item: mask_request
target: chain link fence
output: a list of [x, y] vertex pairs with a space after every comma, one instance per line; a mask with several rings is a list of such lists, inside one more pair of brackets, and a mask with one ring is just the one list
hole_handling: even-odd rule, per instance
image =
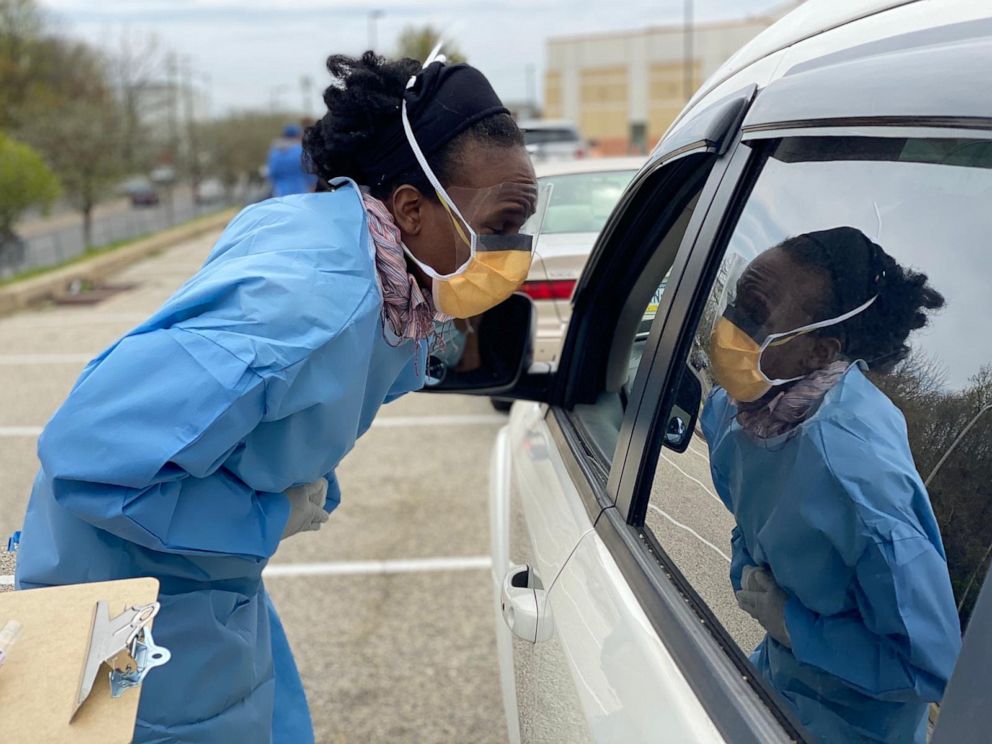
[[[241, 195], [237, 198], [212, 201], [207, 204], [197, 204], [189, 193], [175, 195], [170, 205], [168, 196], [163, 196], [158, 206], [134, 206], [115, 213], [96, 216], [93, 220], [91, 246], [97, 248], [155, 233], [187, 222], [195, 218], [230, 207], [264, 198], [264, 193]], [[78, 223], [26, 237], [13, 245], [5, 246], [0, 255], [0, 280], [30, 271], [55, 266], [83, 255], [87, 250], [82, 225]]]

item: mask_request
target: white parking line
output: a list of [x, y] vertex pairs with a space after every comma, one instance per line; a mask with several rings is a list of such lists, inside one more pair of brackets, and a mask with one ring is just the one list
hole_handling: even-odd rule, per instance
[[78, 311], [44, 315], [27, 320], [19, 320], [13, 319], [0, 322], [0, 331], [8, 329], [23, 330], [32, 330], [56, 328], [79, 325], [89, 326], [101, 323], [140, 323], [146, 319], [149, 314], [130, 313], [101, 313], [89, 312], [82, 308]]
[[688, 473], [684, 470], [667, 455], [663, 453], [663, 459], [670, 464], [684, 476], [699, 485], [705, 492], [722, 506], [724, 506], [723, 501], [708, 487], [701, 481]]
[[0, 355], [0, 366], [29, 365], [46, 365], [85, 364], [95, 357], [97, 353], [87, 354], [6, 354]]
[[0, 427], [0, 438], [16, 438], [20, 437], [35, 438], [40, 436], [43, 427], [12, 426]]
[[476, 570], [487, 570], [491, 568], [492, 562], [490, 556], [470, 556], [468, 557], [448, 557], [436, 558], [308, 563], [270, 564], [263, 572], [264, 578], [311, 576], [388, 575], [393, 574]]
[[[262, 573], [265, 578], [321, 576], [391, 575], [395, 574], [462, 571], [487, 570], [491, 568], [492, 562], [490, 556], [467, 556], [418, 559], [324, 562], [320, 563], [283, 563], [269, 565]], [[0, 575], [0, 586], [13, 586], [14, 577]]]
[[372, 428], [406, 428], [467, 425], [505, 425], [508, 419], [505, 415], [476, 415], [421, 416], [382, 416], [373, 421]]
[[655, 511], [674, 525], [690, 533], [698, 539], [704, 544], [720, 555], [727, 563], [731, 563], [731, 558], [718, 547], [711, 542], [702, 537], [700, 534], [690, 527], [676, 520], [669, 514], [653, 504], [649, 504], [649, 509]]
[[[372, 428], [412, 428], [454, 426], [474, 426], [485, 425], [500, 426], [506, 424], [508, 419], [504, 416], [496, 415], [452, 415], [448, 416], [384, 416], [374, 420]], [[22, 426], [0, 426], [0, 438], [19, 438], [23, 437], [34, 438], [39, 437], [44, 427]]]
[[709, 459], [707, 455], [697, 451], [691, 445], [687, 449], [687, 451], [695, 455], [700, 458], [709, 465]]

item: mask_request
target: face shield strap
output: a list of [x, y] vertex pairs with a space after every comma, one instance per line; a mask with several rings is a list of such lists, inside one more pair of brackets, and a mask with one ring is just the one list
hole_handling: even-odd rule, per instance
[[[474, 252], [475, 233], [461, 213], [457, 206], [449, 196], [430, 166], [414, 135], [408, 114], [406, 101], [404, 100], [401, 110], [401, 117], [404, 131], [410, 146], [419, 165], [427, 178], [450, 213], [456, 216], [472, 239], [469, 244], [473, 247]], [[412, 77], [408, 87], [414, 83], [416, 78]]]
[[868, 309], [877, 299], [879, 295], [875, 295], [866, 302], [850, 311], [834, 318], [809, 324], [786, 332], [772, 334], [767, 337], [761, 346], [762, 350], [772, 345], [779, 345], [794, 337], [807, 334], [813, 331], [840, 324]]
[[466, 234], [461, 224], [452, 211], [452, 209], [444, 198], [438, 193], [439, 200], [444, 207], [452, 221], [452, 222], [459, 237], [465, 244], [471, 248], [472, 243], [470, 239]]

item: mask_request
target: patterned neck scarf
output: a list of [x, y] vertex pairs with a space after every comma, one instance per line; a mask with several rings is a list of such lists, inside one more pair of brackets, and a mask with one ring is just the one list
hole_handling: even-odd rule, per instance
[[371, 195], [365, 188], [362, 193], [370, 231], [375, 247], [377, 273], [383, 294], [383, 312], [396, 336], [403, 340], [422, 341], [434, 334], [434, 320], [445, 320], [436, 312], [432, 296], [424, 293], [414, 277], [409, 273], [399, 230], [390, 212], [382, 202]]
[[761, 400], [750, 403], [738, 403], [737, 420], [745, 431], [758, 439], [768, 439], [791, 431], [811, 415], [827, 392], [837, 384], [849, 367], [849, 363], [845, 361], [837, 361], [821, 369], [814, 371], [802, 379], [790, 385], [767, 402]]

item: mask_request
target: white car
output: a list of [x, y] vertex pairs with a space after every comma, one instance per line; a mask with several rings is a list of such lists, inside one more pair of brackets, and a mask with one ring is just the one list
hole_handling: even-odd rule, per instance
[[[627, 743], [850, 741], [851, 737], [814, 738], [830, 693], [844, 674], [873, 700], [911, 701], [919, 724], [910, 736], [888, 730], [888, 715], [847, 718], [839, 706], [833, 725], [863, 728], [878, 740], [923, 742], [929, 725], [934, 744], [987, 742], [992, 728], [992, 583], [985, 579], [992, 543], [992, 335], [988, 331], [992, 220], [992, 12], [987, 1], [810, 0], [747, 45], [707, 82], [661, 141], [609, 220], [572, 299], [573, 315], [558, 364], [530, 364], [528, 353], [533, 306], [519, 295], [484, 316], [478, 337], [485, 368], [469, 377], [452, 375], [434, 390], [517, 398], [492, 456], [490, 492], [493, 610], [510, 742]], [[912, 355], [890, 375], [871, 375], [905, 421], [890, 436], [907, 439], [919, 477], [903, 469], [907, 483], [923, 484], [941, 533], [947, 574], [934, 583], [909, 570], [897, 593], [869, 589], [890, 574], [854, 575], [862, 559], [850, 564], [850, 591], [836, 608], [798, 605], [821, 629], [866, 629], [862, 638], [792, 651], [833, 685], [799, 692], [815, 702], [811, 718], [761, 672], [748, 658], [766, 631], [738, 606], [729, 575], [736, 524], [711, 477], [710, 451], [696, 423], [711, 377], [707, 352], [710, 333], [741, 264], [789, 237], [841, 225], [855, 228], [880, 245], [900, 264], [926, 273], [947, 304], [910, 338]], [[923, 607], [940, 592], [942, 621], [957, 609], [966, 632], [958, 655], [959, 632], [922, 611], [913, 621], [945, 632], [912, 638], [900, 623], [885, 625], [876, 607]], [[924, 541], [933, 556], [935, 537], [913, 532], [865, 544], [911, 562]], [[865, 488], [881, 463], [855, 450], [844, 466], [863, 467]], [[809, 545], [786, 545], [797, 563], [809, 567]], [[795, 497], [801, 509], [806, 480], [796, 472]], [[785, 630], [795, 634], [794, 615], [785, 613]], [[824, 562], [823, 581], [840, 581]], [[853, 408], [851, 423], [873, 414]], [[915, 514], [932, 519], [924, 501]], [[939, 657], [935, 673], [919, 671]], [[733, 478], [740, 461], [720, 476]], [[777, 535], [791, 537], [786, 521]]]
[[539, 184], [553, 186], [550, 200], [535, 250], [535, 258], [527, 280], [521, 290], [535, 301], [537, 316], [534, 350], [534, 360], [550, 362], [557, 358], [570, 315], [570, 298], [603, 226], [629, 183], [644, 164], [645, 157], [589, 159], [540, 163], [535, 166]]
[[199, 183], [194, 190], [194, 200], [199, 205], [207, 205], [216, 204], [224, 201], [227, 196], [227, 191], [221, 181], [216, 178], [207, 178]]

